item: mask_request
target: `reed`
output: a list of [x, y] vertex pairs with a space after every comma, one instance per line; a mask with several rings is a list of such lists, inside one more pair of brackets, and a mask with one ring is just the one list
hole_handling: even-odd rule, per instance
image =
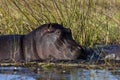
[[42, 24], [47, 23], [54, 22], [58, 23], [62, 23], [64, 26], [72, 29], [74, 39], [79, 43], [82, 45], [88, 46], [92, 46], [95, 44], [99, 44], [116, 43], [120, 43], [120, 7], [120, 0], [75, 0], [0, 0], [0, 33], [1, 35], [6, 34], [24, 34], [29, 32], [37, 27]]

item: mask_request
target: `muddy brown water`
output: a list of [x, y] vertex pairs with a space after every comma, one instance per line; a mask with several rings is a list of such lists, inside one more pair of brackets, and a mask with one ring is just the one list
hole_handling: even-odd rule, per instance
[[120, 80], [120, 69], [118, 70], [113, 70], [101, 69], [103, 70], [97, 69], [86, 69], [73, 67], [69, 68], [65, 67], [67, 68], [62, 67], [64, 68], [59, 67], [43, 68], [28, 67], [30, 68], [24, 67], [17, 67], [11, 66], [8, 66], [4, 67], [0, 67], [0, 80]]

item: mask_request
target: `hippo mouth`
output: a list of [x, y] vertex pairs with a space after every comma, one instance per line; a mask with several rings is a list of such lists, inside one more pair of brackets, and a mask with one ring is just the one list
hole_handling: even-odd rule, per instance
[[58, 41], [56, 41], [55, 46], [56, 44], [56, 48], [60, 51], [62, 52], [60, 53], [64, 53], [65, 58], [69, 60], [77, 60], [81, 59], [86, 60], [87, 56], [87, 55], [84, 50], [83, 47], [78, 44], [72, 39], [70, 40], [71, 39], [67, 39], [61, 38], [63, 39], [58, 39]]

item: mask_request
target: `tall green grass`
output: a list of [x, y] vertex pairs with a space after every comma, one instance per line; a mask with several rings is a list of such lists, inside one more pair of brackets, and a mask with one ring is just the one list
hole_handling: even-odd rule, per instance
[[113, 42], [116, 43], [120, 43], [120, 0], [0, 0], [0, 33], [1, 35], [6, 34], [24, 34], [29, 32], [37, 27], [42, 24], [47, 23], [54, 22], [58, 23], [62, 23], [64, 26], [72, 29], [73, 36], [76, 41], [82, 45], [89, 46], [91, 46], [95, 44], [105, 44]]

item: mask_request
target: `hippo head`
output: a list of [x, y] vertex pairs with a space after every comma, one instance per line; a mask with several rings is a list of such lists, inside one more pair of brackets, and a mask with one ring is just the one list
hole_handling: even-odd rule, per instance
[[[65, 28], [61, 25], [56, 23], [53, 23], [49, 24], [45, 24], [39, 27], [35, 30], [32, 33], [33, 37], [34, 37], [32, 41], [33, 41], [34, 46], [32, 50], [34, 51], [29, 51], [29, 53], [34, 52], [31, 54], [34, 54], [34, 56], [37, 55], [38, 59], [47, 59], [52, 58], [60, 60], [71, 60], [82, 59], [86, 59], [86, 55], [83, 50], [81, 46], [76, 43], [74, 39], [73, 41], [71, 30], [69, 28]], [[29, 33], [28, 35], [30, 35]]]

